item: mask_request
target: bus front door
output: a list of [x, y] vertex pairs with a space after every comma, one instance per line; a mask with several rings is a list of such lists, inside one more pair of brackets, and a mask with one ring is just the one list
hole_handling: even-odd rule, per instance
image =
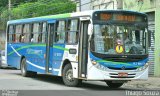
[[90, 22], [88, 21], [90, 20], [82, 20], [81, 22], [81, 26], [80, 29], [81, 27], [80, 32], [80, 38], [79, 42], [80, 40], [79, 47], [79, 56], [78, 60], [80, 61], [78, 61], [79, 65], [78, 63], [79, 73], [78, 71], [79, 75], [79, 78], [86, 78], [87, 74], [87, 68], [88, 54], [88, 26]]
[[54, 31], [55, 27], [55, 20], [51, 20], [53, 21], [49, 21], [48, 24], [48, 30], [47, 39], [46, 43], [47, 41], [46, 54], [46, 66], [45, 64], [46, 73], [52, 73], [52, 66], [53, 56], [52, 58], [53, 50], [53, 36], [55, 29]]

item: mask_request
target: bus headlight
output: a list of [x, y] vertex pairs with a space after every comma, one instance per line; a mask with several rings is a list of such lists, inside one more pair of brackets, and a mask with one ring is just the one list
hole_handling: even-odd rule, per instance
[[95, 61], [91, 61], [94, 66], [98, 69], [105, 71], [110, 70], [108, 68], [102, 65]]
[[96, 65], [98, 63], [95, 61], [91, 61], [93, 65]]
[[149, 63], [146, 63], [145, 65], [139, 68], [137, 68], [137, 71], [142, 71], [146, 69], [149, 65]]

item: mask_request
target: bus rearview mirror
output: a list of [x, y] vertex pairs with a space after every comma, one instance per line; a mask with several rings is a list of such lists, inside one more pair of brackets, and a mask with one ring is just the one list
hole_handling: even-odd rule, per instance
[[88, 35], [91, 35], [93, 31], [93, 27], [92, 24], [89, 24], [88, 27]]

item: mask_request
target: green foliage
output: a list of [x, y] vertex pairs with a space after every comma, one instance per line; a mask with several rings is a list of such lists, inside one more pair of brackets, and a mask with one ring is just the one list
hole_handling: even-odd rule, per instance
[[[10, 15], [12, 20], [15, 19], [29, 18], [34, 17], [49, 15], [53, 15], [56, 14], [72, 12], [76, 10], [76, 4], [69, 0], [12, 0], [12, 2], [15, 1], [13, 2], [20, 1], [31, 1], [33, 2], [28, 2], [26, 3], [22, 2], [21, 4], [14, 8], [13, 7], [9, 13], [8, 9], [2, 9], [1, 18], [1, 22], [6, 23], [7, 20], [8, 22], [9, 16]], [[38, 2], [35, 2], [36, 1]]]
[[[19, 5], [20, 3], [31, 2], [37, 2], [39, 0], [11, 0], [11, 4], [15, 6], [15, 5]], [[0, 7], [6, 7], [8, 4], [8, 0], [0, 0]], [[41, 1], [42, 1], [43, 0], [41, 0]]]
[[8, 4], [8, 0], [0, 0], [0, 7], [4, 7]]
[[[39, 0], [11, 0], [9, 1], [11, 1], [11, 6], [13, 7], [17, 7], [19, 4], [29, 2], [37, 2]], [[0, 0], [0, 12], [4, 11], [3, 10], [3, 9], [8, 7], [8, 2], [9, 0], [5, 0]]]

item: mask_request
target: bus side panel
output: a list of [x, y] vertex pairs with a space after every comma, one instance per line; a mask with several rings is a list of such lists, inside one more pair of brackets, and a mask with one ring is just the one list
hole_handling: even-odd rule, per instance
[[45, 66], [46, 62], [45, 58], [46, 50], [46, 46], [44, 45], [34, 45], [32, 46], [33, 47], [27, 48], [25, 56], [26, 56], [27, 62], [27, 69], [31, 71], [42, 73], [45, 73]]
[[[78, 51], [78, 45], [70, 45], [58, 44], [54, 44], [53, 49], [53, 53], [51, 53], [50, 57], [53, 59], [50, 61], [54, 62], [52, 64], [52, 74], [58, 76], [62, 76], [62, 69], [63, 71], [62, 67], [64, 63], [65, 60], [68, 60], [69, 61], [71, 65], [73, 70], [73, 74], [74, 78], [78, 78], [78, 59], [77, 61]], [[69, 49], [76, 49], [77, 51], [75, 54], [71, 54], [69, 53]]]
[[[63, 60], [69, 60], [70, 63], [72, 67], [73, 72], [73, 76], [74, 78], [78, 78], [78, 51], [79, 45], [78, 44], [76, 45], [66, 45], [65, 48], [68, 49], [64, 51]], [[68, 50], [71, 49], [75, 51], [73, 52], [74, 51], [71, 52]], [[62, 73], [59, 73], [59, 75], [60, 77]], [[63, 70], [62, 68], [61, 66], [61, 70]], [[61, 72], [62, 72], [63, 71], [61, 71]]]
[[13, 44], [9, 45], [7, 51], [8, 49], [7, 53], [8, 51], [8, 56], [6, 57], [8, 57], [7, 61], [8, 59], [8, 64], [9, 64], [13, 67], [19, 68], [20, 66], [21, 57], [24, 56], [26, 59], [27, 66], [27, 70], [32, 71], [43, 73], [45, 73], [45, 64], [46, 64], [44, 55], [46, 52], [46, 45], [44, 44], [24, 44], [18, 43], [20, 44]]
[[61, 67], [63, 63], [63, 58], [65, 49], [65, 45], [63, 44], [54, 44], [53, 47], [53, 51], [51, 52], [53, 52], [51, 56], [53, 57], [51, 57], [53, 61], [52, 68], [52, 74], [58, 76], [61, 71]]
[[21, 57], [17, 52], [16, 54], [16, 49], [21, 46], [17, 45], [18, 44], [9, 44], [8, 42], [7, 47], [7, 64], [12, 67], [19, 69], [20, 67], [20, 63]]
[[33, 45], [28, 45], [28, 48], [23, 50], [25, 51], [24, 57], [25, 56], [26, 57], [27, 69], [27, 70], [41, 73], [45, 73], [45, 66], [46, 62], [45, 58], [46, 50], [46, 45], [44, 44], [31, 44]]

